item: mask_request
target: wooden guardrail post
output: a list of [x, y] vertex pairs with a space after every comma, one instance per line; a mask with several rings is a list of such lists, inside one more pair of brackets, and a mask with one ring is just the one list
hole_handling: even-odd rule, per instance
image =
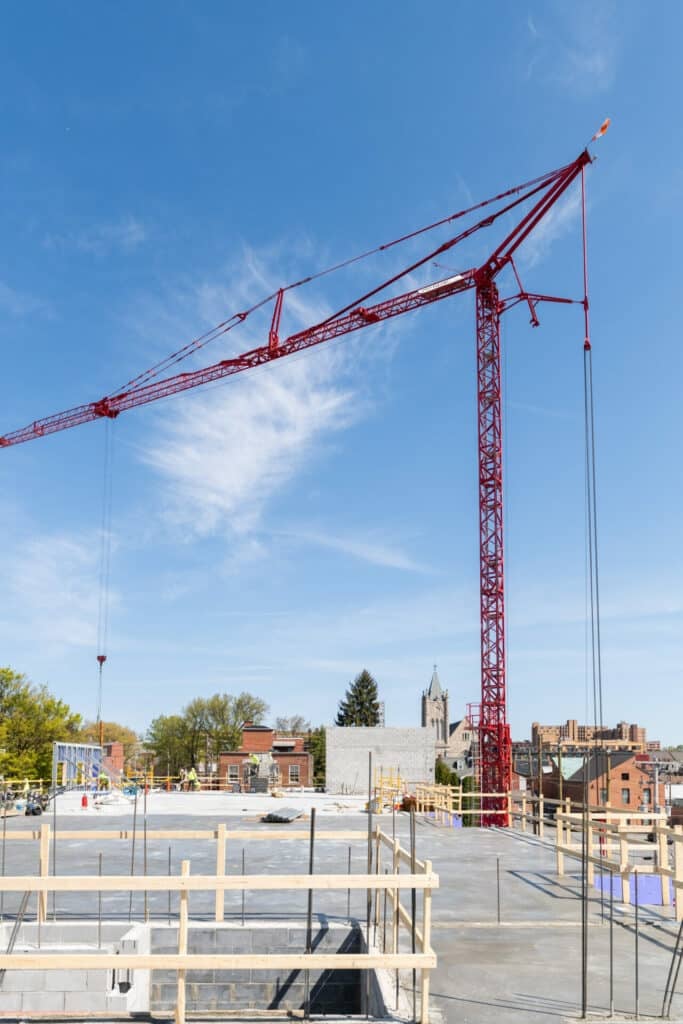
[[622, 887], [622, 902], [625, 904], [630, 904], [630, 875], [629, 858], [628, 839], [625, 827], [620, 820], [617, 825], [617, 830], [619, 846], [620, 871]]
[[[658, 867], [668, 869], [669, 865], [668, 844], [668, 830], [664, 830], [655, 820], [652, 827], [661, 829], [657, 833]], [[669, 875], [660, 871], [662, 906], [671, 906], [671, 887]]]
[[[556, 868], [558, 876], [564, 876], [564, 854], [563, 849], [565, 837], [565, 819], [562, 811], [559, 808], [556, 817]], [[568, 823], [568, 831], [570, 832], [572, 824]]]
[[543, 793], [539, 792], [537, 807], [538, 809], [538, 835], [540, 838], [544, 838], [544, 800]]
[[674, 854], [674, 887], [675, 917], [677, 921], [683, 921], [683, 826], [679, 825], [673, 826], [674, 836], [674, 842], [673, 846]]
[[521, 799], [521, 831], [526, 832], [527, 830], [527, 798], [525, 793], [523, 793]]
[[[216, 876], [221, 877], [225, 875], [226, 845], [226, 824], [220, 823], [217, 828], [216, 835]], [[223, 890], [217, 887], [215, 895], [215, 918], [216, 922], [222, 922], [224, 918], [225, 894]]]
[[[180, 893], [180, 901], [178, 935], [178, 955], [187, 955], [188, 935], [188, 889], [182, 889]], [[177, 969], [177, 1001], [175, 1017], [176, 1024], [185, 1024], [186, 1004], [186, 969]], [[190, 874], [190, 860], [183, 860], [181, 866], [181, 876], [186, 877]]]
[[[39, 843], [39, 873], [41, 877], [48, 877], [49, 873], [50, 849], [50, 823], [41, 823]], [[44, 923], [47, 917], [47, 907], [48, 895], [47, 891], [39, 892], [38, 899], [38, 918], [39, 922]]]
[[[423, 912], [422, 949], [423, 953], [431, 951], [431, 929], [432, 895], [431, 889], [425, 889], [423, 895]], [[420, 1024], [429, 1024], [430, 969], [423, 968], [421, 974], [421, 1011]], [[424, 868], [425, 874], [432, 874], [432, 862], [426, 859]]]

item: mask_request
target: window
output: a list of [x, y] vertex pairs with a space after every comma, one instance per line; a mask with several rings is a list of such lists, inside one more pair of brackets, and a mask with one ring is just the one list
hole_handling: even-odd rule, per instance
[[289, 766], [289, 784], [298, 784], [300, 781], [300, 767], [297, 763]]
[[239, 765], [228, 765], [228, 782], [239, 782]]
[[600, 803], [604, 805], [607, 803], [608, 798], [607, 789], [603, 787], [600, 791]]
[[469, 741], [469, 733], [465, 732], [463, 734], [463, 741]]
[[621, 795], [622, 803], [626, 804], [630, 804], [630, 792], [629, 788], [621, 788]]
[[629, 774], [630, 773], [626, 772], [625, 773], [621, 773], [621, 780], [624, 781], [629, 781]]
[[643, 792], [642, 802], [647, 805], [651, 803], [652, 799], [652, 795], [650, 787], [644, 787]]

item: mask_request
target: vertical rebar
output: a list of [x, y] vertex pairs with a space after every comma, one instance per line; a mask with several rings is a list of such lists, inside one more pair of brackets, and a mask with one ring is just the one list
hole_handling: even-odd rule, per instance
[[[411, 806], [410, 819], [410, 838], [411, 874], [416, 875], [416, 845], [415, 822], [415, 809]], [[411, 951], [414, 956], [416, 953], [416, 916], [417, 912], [416, 899], [416, 888], [411, 889]], [[413, 966], [412, 973], [412, 989], [413, 1011], [413, 1020], [417, 1021], [416, 982], [416, 970]]]
[[[169, 888], [167, 896], [168, 898], [168, 921], [169, 927], [171, 923], [172, 905], [172, 898], [171, 889]], [[168, 875], [170, 878], [172, 871], [172, 849], [169, 843], [168, 852]]]
[[635, 922], [634, 933], [635, 947], [634, 951], [635, 969], [634, 983], [635, 989], [635, 1019], [639, 1021], [639, 896], [638, 873], [637, 868], [634, 872], [635, 904]]
[[[368, 751], [368, 806], [367, 810], [368, 816], [367, 861], [367, 872], [369, 877], [372, 873], [372, 861], [373, 857], [372, 846], [372, 823], [373, 819], [372, 796], [372, 752]], [[368, 888], [366, 892], [366, 954], [370, 954], [370, 927], [372, 904], [372, 891]], [[364, 972], [365, 988], [365, 1017], [369, 1019], [370, 972], [367, 968]]]
[[[1, 859], [2, 863], [1, 870], [3, 879], [5, 875], [6, 855], [6, 834], [7, 808], [6, 799], [3, 802], [3, 823], [2, 846], [2, 850]], [[0, 895], [0, 922], [4, 922], [4, 890]]]
[[[382, 951], [386, 954], [386, 937], [387, 915], [387, 908], [388, 888], [385, 882], [383, 902], [383, 928]], [[386, 876], [388, 873], [388, 868], [385, 868], [384, 873]]]
[[[147, 780], [145, 780], [143, 795], [143, 873], [145, 877], [147, 876], [148, 866], [147, 831]], [[146, 889], [144, 892], [144, 918], [145, 922], [149, 922], [148, 893]]]
[[[349, 887], [347, 890], [347, 919], [350, 919], [350, 910], [351, 890]], [[347, 874], [350, 875], [351, 873], [351, 864], [352, 850], [350, 845], [348, 848], [348, 855]]]
[[[131, 849], [131, 861], [130, 874], [132, 878], [135, 873], [135, 847], [136, 839], [137, 817], [137, 800], [138, 796], [136, 785], [134, 797], [133, 822]], [[133, 891], [131, 890], [129, 894], [129, 923], [132, 919]]]
[[[56, 859], [57, 837], [56, 833], [57, 821], [57, 787], [56, 764], [53, 764], [53, 804], [52, 827], [53, 832], [52, 837], [52, 871], [53, 877], [56, 876], [57, 858]], [[52, 894], [53, 912], [53, 921], [57, 921], [56, 891], [54, 889]]]
[[[245, 890], [243, 884], [241, 892], [241, 922], [243, 928], [245, 924]], [[245, 851], [242, 847], [241, 860], [241, 873], [244, 878], [245, 872]]]
[[581, 1018], [585, 1019], [587, 1015], [588, 989], [588, 862], [588, 790], [587, 773], [588, 769], [586, 754], [583, 754], [583, 798], [582, 821], [581, 860]]
[[[102, 891], [100, 887], [98, 891], [98, 949], [102, 949]], [[101, 851], [98, 856], [98, 874], [101, 879], [103, 872], [103, 855]]]
[[610, 868], [610, 891], [609, 914], [609, 969], [610, 979], [609, 983], [610, 995], [610, 1017], [614, 1017], [614, 935], [613, 931], [614, 919], [614, 872]]
[[500, 855], [497, 855], [496, 861], [497, 877], [497, 922], [500, 926], [501, 920], [501, 887], [500, 864]]
[[[312, 952], [312, 924], [313, 890], [309, 888], [307, 900], [306, 935], [306, 946], [305, 953], [309, 956]], [[314, 872], [314, 852], [315, 830], [315, 820], [316, 812], [314, 807], [311, 811], [309, 846], [309, 875], [312, 876]], [[306, 969], [304, 977], [304, 1019], [310, 1019], [311, 1006], [310, 1005], [310, 970]]]

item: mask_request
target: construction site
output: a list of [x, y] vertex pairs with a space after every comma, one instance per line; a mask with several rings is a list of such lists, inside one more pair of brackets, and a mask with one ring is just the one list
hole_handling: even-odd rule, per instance
[[[468, 715], [478, 740], [474, 790], [434, 784], [435, 736], [427, 729], [384, 730], [383, 764], [373, 763], [371, 728], [339, 728], [330, 736], [327, 792], [303, 785], [304, 748], [279, 741], [291, 791], [281, 792], [274, 756], [226, 754], [211, 789], [186, 793], [144, 778], [126, 792], [102, 778], [102, 709], [106, 694], [108, 574], [112, 556], [110, 450], [106, 448], [97, 661], [99, 745], [56, 749], [48, 796], [33, 813], [4, 806], [0, 858], [0, 1015], [9, 1019], [204, 1019], [334, 1018], [482, 1024], [539, 1020], [675, 1018], [681, 1006], [678, 985], [683, 948], [683, 831], [657, 809], [618, 810], [590, 800], [585, 766], [583, 799], [545, 799], [513, 788], [506, 666], [501, 318], [520, 305], [535, 329], [546, 304], [565, 306], [580, 319], [585, 448], [588, 644], [595, 736], [603, 727], [593, 382], [586, 224], [586, 173], [595, 159], [587, 147], [573, 161], [339, 263], [278, 288], [132, 378], [124, 388], [1, 435], [0, 448], [7, 449], [98, 420], [108, 425], [136, 408], [261, 367], [277, 375], [278, 361], [472, 291], [476, 313], [481, 700]], [[576, 261], [583, 287], [579, 294], [537, 292], [523, 280], [519, 253], [572, 189], [578, 197], [582, 233]], [[311, 282], [409, 242], [405, 264], [308, 328], [283, 336], [287, 304]], [[266, 308], [270, 326], [264, 344], [205, 366], [176, 367]], [[458, 260], [457, 246], [492, 229], [500, 234], [475, 265], [436, 276], [441, 259]], [[591, 138], [591, 146], [607, 132], [608, 119]]]

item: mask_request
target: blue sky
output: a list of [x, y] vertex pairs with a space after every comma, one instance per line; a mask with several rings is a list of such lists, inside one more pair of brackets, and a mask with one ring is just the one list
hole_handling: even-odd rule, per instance
[[[680, 334], [678, 238], [683, 184], [679, 122], [681, 5], [665, 3], [657, 20], [636, 3], [429, 4], [387, 3], [227, 5], [227, 3], [64, 4], [57, 13], [30, 3], [5, 11], [0, 56], [2, 262], [0, 266], [1, 432], [110, 392], [164, 355], [273, 288], [403, 233], [574, 158], [606, 115], [614, 122], [588, 173], [588, 225], [598, 444], [598, 480], [606, 719], [640, 721], [654, 738], [683, 743], [681, 712]], [[194, 695], [246, 689], [267, 699], [273, 716], [294, 713], [328, 724], [349, 680], [365, 666], [377, 677], [390, 725], [418, 723], [420, 694], [436, 661], [456, 718], [479, 693], [477, 492], [473, 298], [468, 294], [232, 382], [121, 415], [114, 428], [112, 594], [103, 714], [142, 730], [156, 714], [177, 712]], [[546, 307], [534, 332], [521, 308], [504, 319], [509, 707], [514, 738], [526, 737], [531, 722], [586, 717], [586, 647], [581, 318], [578, 309]], [[96, 704], [96, 644], [104, 425], [96, 423], [0, 452], [1, 579], [0, 662], [25, 672], [93, 718]], [[581, 295], [577, 197], [564, 203], [519, 261], [526, 285], [534, 290]], [[282, 325], [285, 334], [312, 323], [425, 251], [413, 243], [288, 296]], [[267, 314], [202, 352], [195, 367], [264, 342]], [[446, 268], [477, 264], [500, 237], [492, 233], [442, 260]], [[423, 281], [448, 275], [433, 267]]]

